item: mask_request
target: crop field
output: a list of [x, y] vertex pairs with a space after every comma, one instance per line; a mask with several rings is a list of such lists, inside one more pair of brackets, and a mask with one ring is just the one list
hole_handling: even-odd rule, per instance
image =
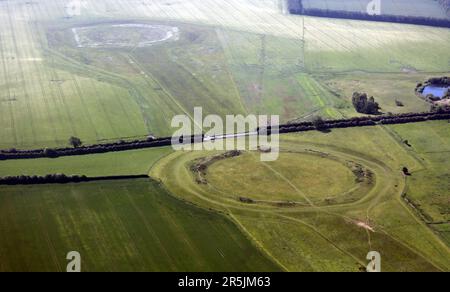
[[[440, 6], [438, 2], [433, 0], [390, 0], [390, 1], [381, 1], [381, 13], [383, 14], [407, 16], [422, 17], [430, 17], [444, 19], [450, 18], [446, 13], [442, 6]], [[367, 7], [371, 0], [303, 0], [302, 3], [306, 9], [311, 9], [311, 8], [327, 10], [339, 10], [364, 13], [367, 11]]]
[[[367, 266], [366, 253], [374, 249], [382, 252], [382, 271], [450, 271], [449, 199], [450, 179], [450, 129], [447, 120], [412, 124], [335, 129], [329, 132], [312, 131], [281, 136], [280, 155], [278, 161], [263, 163], [259, 160], [260, 151], [244, 151], [235, 157], [217, 160], [200, 171], [195, 171], [197, 164], [225, 153], [218, 151], [175, 151], [170, 147], [58, 158], [0, 161], [0, 176], [63, 174], [96, 177], [150, 174], [150, 179], [106, 181], [75, 184], [27, 186], [0, 186], [0, 235], [0, 261], [0, 270], [64, 271], [67, 251], [78, 250], [83, 254], [83, 271], [359, 271]], [[432, 77], [450, 75], [450, 29], [403, 24], [308, 17], [287, 14], [284, 0], [83, 0], [78, 10], [71, 10], [70, 0], [0, 1], [0, 149], [25, 149], [67, 147], [71, 136], [79, 137], [85, 145], [173, 135], [171, 119], [182, 113], [192, 118], [194, 107], [202, 106], [204, 115], [252, 114], [279, 115], [282, 123], [310, 120], [317, 116], [336, 119], [360, 116], [351, 104], [354, 91], [374, 96], [384, 114], [429, 111], [430, 105], [414, 93], [415, 85]], [[388, 5], [407, 14], [425, 13], [439, 17], [435, 1], [410, 1], [407, 10], [401, 8], [405, 1], [397, 0]], [[345, 1], [348, 10], [364, 1]], [[326, 1], [304, 1], [316, 6]], [[338, 1], [329, 0], [326, 5], [338, 5]]]
[[[443, 241], [449, 239], [444, 225], [435, 226], [431, 224], [448, 220], [448, 195], [447, 180], [439, 183], [439, 176], [430, 182], [428, 177], [445, 166], [431, 159], [427, 164], [419, 156], [421, 152], [417, 153], [404, 144], [400, 134], [412, 126], [401, 126], [358, 128], [333, 131], [327, 134], [313, 132], [283, 136], [281, 142], [281, 155], [278, 161], [271, 163], [259, 162], [258, 152], [246, 152], [240, 156], [218, 161], [208, 167], [202, 183], [198, 183], [190, 166], [201, 157], [213, 155], [209, 152], [175, 152], [162, 159], [152, 168], [150, 175], [162, 181], [172, 193], [179, 197], [205, 207], [226, 211], [233, 220], [288, 270], [299, 271], [356, 271], [365, 263], [366, 250], [380, 250], [383, 254], [383, 270], [406, 271], [448, 270], [450, 266], [450, 249]], [[444, 121], [430, 123], [414, 124], [412, 128], [428, 127], [434, 138], [446, 141], [448, 134], [448, 125]], [[436, 218], [427, 226], [414, 207], [407, 204], [404, 199], [405, 195]], [[432, 143], [421, 143], [411, 137], [410, 144], [425, 152], [433, 151]], [[406, 179], [401, 169], [406, 166], [413, 173]], [[358, 185], [365, 190], [359, 194], [356, 187], [355, 193], [348, 192]], [[312, 164], [308, 157], [315, 157]], [[424, 176], [419, 173], [431, 173]], [[424, 187], [429, 188], [422, 193]]]
[[[349, 88], [354, 82], [361, 84], [360, 89], [379, 97], [382, 107], [392, 112], [427, 108], [413, 94], [414, 85], [428, 76], [448, 72], [450, 61], [450, 32], [445, 29], [408, 25], [292, 16], [283, 14], [281, 2], [275, 1], [159, 1], [130, 1], [114, 0], [84, 1], [79, 15], [68, 17], [66, 9], [69, 1], [1, 1], [0, 6], [0, 149], [66, 146], [68, 137], [77, 135], [87, 144], [152, 135], [163, 136], [171, 134], [170, 119], [177, 114], [192, 114], [194, 106], [203, 105], [205, 114], [212, 113], [222, 115], [244, 113], [279, 114], [283, 122], [319, 115], [336, 118], [356, 115], [349, 102], [351, 95]], [[383, 83], [393, 77], [401, 81], [401, 91]], [[401, 97], [407, 108], [396, 108], [391, 99]], [[330, 79], [339, 86], [335, 88], [324, 81]], [[369, 83], [373, 79], [380, 80], [377, 84]]]
[[138, 180], [114, 182], [110, 181], [96, 183], [18, 188], [2, 187], [0, 199], [0, 230], [3, 235], [0, 240], [0, 271], [65, 271], [66, 262], [65, 258], [68, 250], [76, 250], [85, 255], [86, 260], [82, 262], [84, 271], [224, 271], [228, 270], [251, 271], [280, 271], [279, 267], [262, 254], [233, 224], [221, 216], [188, 205], [170, 197], [157, 183], [144, 179]]

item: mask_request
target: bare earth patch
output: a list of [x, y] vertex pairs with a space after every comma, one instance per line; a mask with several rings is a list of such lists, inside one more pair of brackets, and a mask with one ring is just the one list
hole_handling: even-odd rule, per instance
[[365, 222], [359, 221], [360, 222], [356, 222], [356, 225], [359, 227], [363, 228], [372, 232], [375, 233], [375, 232], [374, 228], [370, 226], [370, 225]]

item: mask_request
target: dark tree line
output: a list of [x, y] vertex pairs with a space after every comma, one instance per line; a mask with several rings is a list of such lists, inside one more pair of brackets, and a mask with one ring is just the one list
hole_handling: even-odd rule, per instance
[[90, 180], [85, 176], [68, 176], [64, 174], [51, 174], [44, 176], [27, 176], [23, 175], [19, 176], [11, 176], [0, 178], [0, 185], [23, 185], [44, 184], [63, 184], [73, 182], [84, 182]]
[[[288, 0], [288, 6], [290, 13], [295, 14], [312, 16], [319, 17], [335, 18], [346, 19], [363, 20], [385, 22], [403, 23], [421, 25], [450, 28], [450, 20], [437, 18], [427, 17], [392, 15], [385, 14], [379, 15], [370, 15], [364, 12], [360, 12], [336, 10], [331, 10], [312, 8], [308, 9], [304, 7], [301, 0]], [[448, 7], [448, 0], [443, 1], [441, 0], [445, 7]]]
[[[402, 124], [438, 120], [446, 120], [450, 119], [450, 108], [447, 110], [442, 110], [438, 112], [411, 113], [392, 115], [384, 115], [360, 117], [356, 117], [348, 119], [336, 120], [323, 120], [323, 127], [327, 129], [360, 127], [373, 126], [380, 124]], [[279, 133], [284, 133], [301, 132], [317, 130], [317, 127], [314, 122], [304, 122], [285, 125], [281, 125], [279, 129]]]
[[303, 10], [303, 5], [301, 0], [288, 0], [288, 9], [291, 14], [302, 14], [304, 9]]
[[0, 178], [0, 185], [28, 185], [51, 184], [59, 184], [76, 183], [93, 181], [114, 180], [134, 179], [141, 178], [148, 178], [148, 175], [135, 175], [119, 176], [97, 177], [88, 177], [84, 175], [76, 175], [68, 176], [64, 174], [50, 174], [43, 176], [29, 176], [25, 175], [15, 176], [9, 176]]
[[[317, 119], [312, 122], [307, 122], [288, 124], [279, 126], [279, 133], [299, 132], [315, 130], [369, 126], [380, 124], [389, 124], [410, 123], [431, 120], [445, 120], [450, 119], [450, 108], [441, 108], [435, 112], [412, 113], [393, 115], [383, 115], [349, 118], [351, 119], [329, 120]], [[130, 142], [121, 141], [114, 143], [93, 145], [89, 146], [81, 146], [77, 148], [52, 148], [29, 150], [20, 150], [14, 149], [4, 150], [0, 150], [0, 160], [24, 159], [47, 158], [53, 158], [65, 156], [72, 156], [124, 151], [130, 150], [168, 146], [172, 145], [172, 137], [154, 139], [129, 141]], [[202, 142], [202, 136], [188, 136], [190, 137], [177, 139], [181, 142], [185, 143]], [[262, 135], [268, 135], [271, 131], [270, 126], [268, 130], [258, 128], [258, 132]]]
[[150, 141], [146, 140], [120, 141], [115, 143], [101, 144], [85, 146], [81, 146], [74, 148], [51, 148], [28, 150], [17, 150], [13, 148], [8, 150], [0, 150], [0, 160], [13, 159], [23, 159], [46, 158], [55, 158], [63, 156], [70, 156], [94, 154], [132, 150], [158, 147], [169, 146], [172, 144], [171, 137], [163, 138], [155, 139]]

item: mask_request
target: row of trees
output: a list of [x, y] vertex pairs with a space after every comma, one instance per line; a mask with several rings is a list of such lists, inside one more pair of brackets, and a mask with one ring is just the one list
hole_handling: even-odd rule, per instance
[[89, 178], [83, 175], [81, 176], [68, 176], [64, 174], [51, 174], [44, 176], [27, 176], [23, 175], [19, 176], [11, 176], [0, 178], [0, 185], [24, 185], [47, 184], [56, 184], [54, 183], [62, 184], [66, 183], [75, 182], [75, 183], [89, 181]]
[[[321, 131], [336, 128], [342, 128], [368, 126], [376, 125], [377, 123], [388, 124], [415, 122], [430, 120], [441, 120], [450, 119], [450, 107], [440, 107], [433, 112], [382, 115], [361, 117], [355, 117], [350, 119], [332, 120], [324, 120], [318, 117], [314, 121], [283, 125], [279, 125], [279, 133], [298, 132], [317, 130]], [[165, 138], [129, 141], [120, 141], [115, 143], [86, 146], [78, 146], [83, 144], [77, 143], [71, 145], [75, 148], [52, 148], [29, 150], [18, 150], [14, 149], [6, 150], [0, 150], [0, 160], [19, 159], [50, 158], [54, 158], [64, 156], [71, 156], [93, 154], [123, 151], [168, 146], [172, 146], [172, 137]], [[201, 136], [196, 137], [190, 137], [179, 139], [182, 143], [202, 142]], [[258, 129], [259, 133], [263, 133], [262, 129]], [[270, 126], [267, 133], [271, 133]]]
[[301, 0], [288, 0], [287, 5], [288, 5], [288, 9], [291, 14], [302, 14], [303, 10], [303, 5]]
[[[370, 15], [365, 12], [346, 11], [340, 10], [336, 10], [320, 9], [312, 8], [308, 9], [303, 7], [301, 0], [292, 0], [289, 7], [292, 14], [297, 14], [320, 17], [334, 18], [347, 19], [364, 20], [373, 21], [388, 22], [401, 23], [442, 27], [450, 28], [450, 20], [446, 19], [427, 17], [408, 16], [394, 15], [383, 14], [379, 15]], [[301, 2], [298, 4], [294, 2]]]
[[50, 174], [43, 176], [29, 176], [25, 175], [15, 176], [11, 176], [0, 178], [0, 185], [27, 185], [50, 184], [57, 184], [76, 183], [93, 181], [114, 180], [134, 179], [143, 178], [148, 178], [148, 175], [133, 175], [117, 176], [95, 177], [88, 177], [84, 175], [76, 175], [68, 176], [64, 174]]
[[[364, 127], [365, 126], [374, 126], [378, 124], [399, 124], [419, 122], [431, 120], [445, 120], [450, 119], [450, 108], [447, 110], [442, 110], [439, 112], [432, 113], [428, 112], [424, 113], [413, 113], [392, 115], [357, 117], [341, 120], [321, 120], [318, 124], [317, 120], [310, 122], [306, 122], [280, 126], [279, 132], [281, 133], [302, 132], [316, 130], [339, 128]], [[319, 124], [321, 128], [317, 128]]]
[[120, 141], [115, 143], [101, 144], [87, 146], [83, 146], [80, 139], [73, 137], [68, 142], [74, 141], [71, 144], [74, 148], [51, 148], [28, 150], [18, 150], [14, 149], [4, 150], [0, 150], [0, 160], [15, 159], [53, 158], [64, 156], [71, 156], [93, 154], [122, 151], [167, 146], [171, 146], [171, 138], [169, 137], [149, 140]]

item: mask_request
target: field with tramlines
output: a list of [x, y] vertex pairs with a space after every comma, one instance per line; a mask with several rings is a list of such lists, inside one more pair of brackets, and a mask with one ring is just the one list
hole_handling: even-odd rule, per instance
[[[400, 93], [406, 104], [421, 104], [411, 91], [415, 84], [433, 72], [444, 72], [449, 69], [450, 33], [444, 29], [406, 25], [312, 18], [283, 15], [273, 1], [204, 1], [174, 2], [170, 6], [154, 1], [123, 2], [125, 1], [87, 1], [81, 8], [81, 16], [67, 17], [65, 2], [45, 1], [36, 2], [18, 1], [3, 1], [0, 5], [1, 40], [0, 93], [1, 103], [0, 148], [27, 148], [66, 145], [68, 137], [77, 136], [87, 143], [93, 143], [153, 135], [159, 136], [171, 134], [170, 117], [182, 113], [192, 114], [194, 105], [202, 105], [207, 113], [225, 114], [234, 113], [267, 113], [280, 114], [284, 122], [316, 113], [331, 117], [351, 116], [353, 112], [349, 103], [349, 91], [334, 94], [350, 82], [361, 82], [373, 95], [380, 94], [381, 104], [396, 112], [388, 98], [399, 93], [389, 88], [379, 93], [359, 79], [353, 72], [365, 72], [364, 78], [390, 80], [388, 73], [398, 74], [403, 83], [411, 88]], [[158, 41], [165, 28], [158, 30], [158, 25], [177, 30], [176, 35], [166, 40]], [[331, 88], [322, 80], [337, 77], [344, 84], [338, 89]], [[143, 37], [143, 31], [157, 25], [151, 31]], [[91, 45], [79, 45], [80, 38]], [[121, 41], [130, 45], [117, 45]]]

